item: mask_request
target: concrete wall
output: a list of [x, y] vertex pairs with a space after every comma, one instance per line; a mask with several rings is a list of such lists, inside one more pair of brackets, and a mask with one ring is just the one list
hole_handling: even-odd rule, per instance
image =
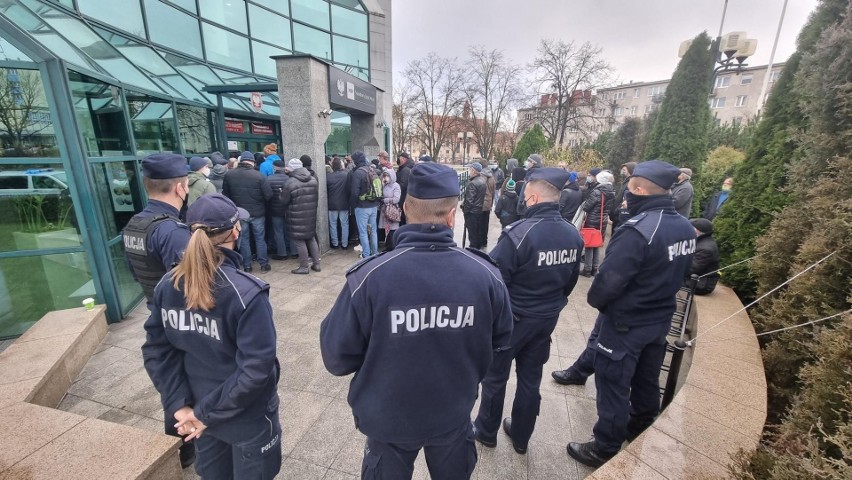
[[328, 94], [328, 65], [308, 57], [281, 57], [276, 60], [277, 64], [278, 91], [281, 109], [282, 141], [282, 157], [285, 161], [306, 154], [311, 155], [319, 186], [319, 198], [317, 216], [317, 236], [321, 251], [327, 251], [329, 247], [326, 172], [324, 166], [324, 144], [331, 132], [330, 117], [323, 117], [317, 114], [321, 111], [330, 109]]

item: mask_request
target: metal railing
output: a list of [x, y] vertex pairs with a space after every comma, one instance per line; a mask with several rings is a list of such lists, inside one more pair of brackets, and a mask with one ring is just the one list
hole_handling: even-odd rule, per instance
[[662, 403], [663, 409], [670, 404], [676, 394], [684, 384], [692, 363], [693, 348], [676, 348], [675, 341], [687, 341], [695, 337], [697, 324], [697, 316], [694, 304], [694, 290], [697, 280], [697, 276], [693, 275], [684, 285], [677, 294], [677, 308], [672, 318], [672, 323], [667, 339], [666, 353], [661, 370], [660, 379]]

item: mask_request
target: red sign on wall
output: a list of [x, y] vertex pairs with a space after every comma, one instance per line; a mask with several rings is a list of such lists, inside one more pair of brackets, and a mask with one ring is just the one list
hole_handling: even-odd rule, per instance
[[244, 124], [242, 121], [230, 120], [225, 120], [225, 131], [229, 133], [245, 133]]
[[274, 128], [272, 124], [259, 123], [251, 122], [251, 133], [259, 135], [274, 135]]

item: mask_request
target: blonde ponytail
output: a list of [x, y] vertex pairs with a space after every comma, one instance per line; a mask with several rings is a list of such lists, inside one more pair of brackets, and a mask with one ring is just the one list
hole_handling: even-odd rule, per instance
[[211, 239], [202, 226], [193, 225], [194, 231], [187, 246], [182, 261], [174, 268], [173, 284], [176, 289], [180, 289], [179, 283], [183, 280], [184, 284], [184, 295], [187, 308], [210, 311], [215, 305], [215, 299], [212, 293], [216, 270], [223, 260], [223, 255], [215, 248], [214, 241], [226, 238], [230, 231], [217, 234]]

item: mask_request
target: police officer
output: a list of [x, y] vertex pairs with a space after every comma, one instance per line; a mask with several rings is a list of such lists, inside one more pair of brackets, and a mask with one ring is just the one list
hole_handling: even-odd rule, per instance
[[503, 230], [496, 246], [490, 253], [498, 265], [511, 297], [511, 306], [515, 321], [510, 348], [496, 356], [482, 385], [482, 399], [475, 423], [478, 441], [488, 447], [495, 447], [512, 360], [516, 360], [517, 388], [511, 415], [503, 420], [503, 429], [510, 438], [516, 453], [526, 454], [529, 440], [533, 432], [541, 401], [539, 393], [543, 366], [549, 358], [551, 337], [560, 312], [567, 303], [567, 298], [576, 284], [579, 274], [579, 255], [583, 247], [583, 242], [577, 230], [560, 216], [558, 201], [562, 187], [567, 182], [569, 173], [557, 168], [536, 168], [529, 173], [524, 193], [527, 207], [524, 219], [514, 223]]
[[404, 210], [410, 223], [397, 229], [395, 250], [359, 262], [346, 274], [346, 283], [332, 309], [322, 323], [320, 337], [323, 362], [330, 373], [340, 376], [354, 373], [348, 397], [358, 429], [367, 435], [361, 478], [411, 479], [414, 461], [422, 447], [433, 479], [468, 479], [475, 467], [477, 456], [470, 416], [480, 383], [495, 352], [508, 347], [512, 326], [509, 296], [499, 272], [484, 253], [457, 248], [452, 236], [459, 191], [457, 174], [449, 167], [428, 161], [412, 168]]
[[[123, 235], [125, 254], [132, 274], [142, 287], [149, 311], [153, 309], [153, 297], [155, 287], [168, 270], [178, 263], [189, 241], [190, 235], [189, 229], [179, 219], [182, 210], [187, 203], [189, 192], [187, 165], [184, 156], [171, 153], [149, 155], [141, 161], [144, 186], [148, 194], [149, 200], [145, 208], [133, 217], [124, 228]], [[186, 468], [195, 460], [195, 449], [193, 443], [189, 442], [183, 444], [180, 449], [181, 467]], [[165, 434], [177, 436], [171, 415], [165, 412]]]
[[625, 197], [631, 218], [620, 226], [611, 238], [606, 257], [588, 292], [588, 303], [599, 310], [598, 320], [599, 332], [595, 341], [594, 364], [598, 418], [594, 428], [594, 440], [586, 443], [569, 443], [567, 449], [570, 456], [587, 466], [598, 467], [618, 452], [625, 438], [634, 438], [652, 423], [660, 408], [659, 384], [658, 380], [665, 352], [666, 338], [676, 306], [676, 294], [689, 270], [696, 243], [694, 230], [688, 220], [679, 215], [675, 209], [669, 189], [681, 172], [675, 167], [658, 159], [637, 164], [629, 181]]
[[152, 312], [145, 324], [147, 338], [142, 350], [146, 370], [161, 396], [165, 411], [173, 417], [178, 433], [197, 443], [198, 455], [196, 470], [203, 479], [272, 479], [280, 470], [281, 454], [277, 388], [279, 367], [276, 358], [276, 334], [269, 297], [269, 284], [240, 270], [241, 256], [234, 249], [241, 231], [240, 222], [250, 217], [247, 211], [237, 208], [231, 200], [218, 193], [199, 197], [187, 211], [187, 220], [192, 232], [183, 260], [163, 278], [155, 290]]

